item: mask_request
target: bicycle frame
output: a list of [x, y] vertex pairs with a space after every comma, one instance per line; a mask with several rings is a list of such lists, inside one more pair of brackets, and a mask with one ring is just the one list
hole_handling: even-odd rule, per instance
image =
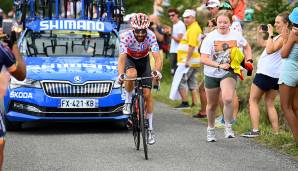
[[132, 115], [131, 114], [133, 125], [133, 134], [135, 145], [137, 150], [139, 150], [140, 142], [140, 133], [142, 133], [143, 145], [144, 149], [145, 159], [148, 160], [148, 149], [147, 145], [148, 137], [148, 125], [146, 124], [146, 120], [145, 118], [146, 114], [144, 97], [142, 84], [142, 80], [147, 79], [152, 79], [152, 77], [136, 77], [138, 78], [126, 79], [123, 80], [127, 81], [134, 81], [135, 83], [134, 88], [135, 92], [132, 98], [132, 103], [131, 107]]

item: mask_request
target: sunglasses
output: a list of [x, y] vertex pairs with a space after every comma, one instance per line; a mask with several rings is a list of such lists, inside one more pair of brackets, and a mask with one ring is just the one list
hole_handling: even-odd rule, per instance
[[296, 24], [292, 22], [292, 26], [296, 28], [298, 28], [298, 24]]
[[136, 34], [143, 35], [147, 34], [147, 30], [145, 29], [135, 29], [134, 32]]
[[168, 17], [173, 17], [177, 14], [169, 14]]

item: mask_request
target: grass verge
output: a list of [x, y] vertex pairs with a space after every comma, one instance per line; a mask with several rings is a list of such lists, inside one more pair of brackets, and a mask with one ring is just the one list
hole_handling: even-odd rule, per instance
[[[298, 143], [295, 141], [284, 120], [284, 117], [281, 111], [280, 106], [279, 100], [277, 97], [276, 102], [276, 107], [279, 114], [280, 112], [280, 131], [278, 135], [272, 134], [270, 122], [265, 111], [264, 103], [261, 101], [260, 108], [261, 116], [260, 120], [260, 124], [261, 136], [254, 139], [257, 142], [265, 145], [268, 147], [290, 155], [297, 159], [298, 159]], [[238, 83], [237, 92], [240, 101], [239, 112], [236, 124], [234, 125], [234, 129], [239, 135], [251, 129], [250, 119], [248, 113], [248, 104], [249, 92], [250, 86], [252, 81], [250, 77], [245, 80]], [[173, 107], [179, 104], [181, 101], [174, 101], [169, 99], [169, 95], [171, 87], [172, 79], [170, 72], [170, 67], [169, 60], [165, 59], [164, 63], [163, 74], [163, 79], [161, 83], [161, 91], [153, 93], [154, 99], [158, 101], [169, 105]], [[190, 109], [182, 110], [184, 114], [190, 117], [199, 111], [199, 105]], [[200, 121], [206, 123], [208, 119], [200, 119]]]

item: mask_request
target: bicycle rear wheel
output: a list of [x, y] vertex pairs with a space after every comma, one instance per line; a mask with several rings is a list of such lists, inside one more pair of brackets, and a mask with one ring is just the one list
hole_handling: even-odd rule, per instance
[[145, 123], [146, 122], [145, 119], [144, 101], [144, 100], [142, 96], [140, 96], [139, 99], [139, 109], [140, 119], [141, 123], [140, 121], [140, 126], [142, 134], [143, 145], [144, 151], [145, 159], [148, 160], [148, 148], [147, 143], [148, 141], [147, 142], [148, 135], [147, 137], [148, 132], [148, 129]]
[[137, 150], [139, 150], [140, 146], [140, 127], [139, 116], [138, 118], [139, 113], [138, 102], [136, 98], [133, 98], [132, 103], [133, 101], [131, 108], [132, 113], [131, 118], [133, 127], [132, 125], [132, 131], [134, 139], [134, 143]]

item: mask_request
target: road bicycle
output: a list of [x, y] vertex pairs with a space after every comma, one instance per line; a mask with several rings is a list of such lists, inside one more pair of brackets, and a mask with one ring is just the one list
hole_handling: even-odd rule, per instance
[[[126, 78], [122, 80], [127, 81], [133, 81], [135, 82], [134, 87], [134, 93], [132, 97], [131, 114], [130, 119], [132, 122], [132, 131], [134, 142], [134, 144], [137, 150], [140, 150], [141, 138], [142, 136], [142, 141], [145, 158], [147, 161], [148, 159], [148, 137], [149, 133], [148, 126], [148, 121], [145, 117], [145, 107], [144, 96], [143, 92], [142, 81], [148, 79], [152, 79], [152, 77], [137, 77], [135, 78]], [[159, 86], [153, 86], [159, 90]]]

